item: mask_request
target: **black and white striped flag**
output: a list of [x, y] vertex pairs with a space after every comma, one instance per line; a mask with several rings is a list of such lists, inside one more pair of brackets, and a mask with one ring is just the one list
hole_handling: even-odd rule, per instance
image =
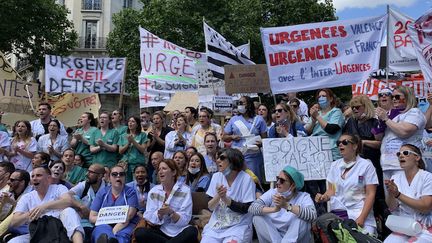
[[240, 50], [229, 42], [221, 35], [213, 29], [203, 22], [206, 45], [207, 59], [208, 64], [209, 68], [212, 72], [214, 77], [221, 79], [224, 79], [224, 65], [247, 64], [255, 64]]

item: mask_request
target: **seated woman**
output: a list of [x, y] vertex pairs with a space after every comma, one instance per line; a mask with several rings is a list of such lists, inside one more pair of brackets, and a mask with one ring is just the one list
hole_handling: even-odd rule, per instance
[[314, 200], [318, 203], [330, 201], [330, 207], [333, 212], [338, 211], [346, 212], [348, 217], [352, 219], [368, 233], [375, 234], [376, 230], [376, 223], [373, 214], [372, 208], [374, 203], [378, 178], [374, 167], [370, 160], [366, 160], [360, 157], [358, 153], [361, 149], [360, 140], [358, 136], [347, 134], [343, 134], [336, 143], [342, 156], [342, 158], [334, 162], [328, 174], [327, 178], [328, 188], [324, 194], [317, 193]]
[[97, 220], [99, 210], [105, 207], [120, 206], [129, 206], [128, 215], [125, 222], [113, 224], [102, 224], [95, 227], [92, 234], [92, 242], [102, 243], [105, 242], [112, 242], [112, 239], [117, 239], [118, 242], [123, 243], [130, 242], [132, 232], [138, 220], [137, 211], [138, 205], [138, 201], [135, 189], [127, 186], [125, 182], [126, 178], [126, 174], [124, 168], [116, 165], [111, 170], [109, 178], [111, 185], [100, 189], [97, 193], [96, 196], [91, 205], [89, 219], [92, 224], [95, 224]]
[[204, 157], [200, 153], [196, 153], [191, 156], [191, 157], [187, 166], [188, 170], [186, 181], [187, 185], [190, 186], [191, 192], [206, 192], [208, 188], [210, 181], [211, 177], [207, 170], [205, 163]]
[[137, 165], [134, 169], [133, 174], [134, 172], [134, 180], [131, 182], [127, 183], [127, 186], [134, 188], [136, 191], [139, 206], [138, 209], [138, 215], [142, 218], [144, 212], [145, 212], [148, 195], [150, 189], [154, 187], [154, 185], [150, 180], [148, 175], [147, 170], [145, 165]]
[[229, 149], [222, 149], [217, 161], [219, 172], [213, 174], [207, 193], [212, 199], [208, 202], [208, 208], [213, 211], [210, 219], [208, 223], [204, 228], [202, 235], [202, 242], [250, 242], [252, 239], [252, 215], [247, 212], [250, 205], [255, 199], [255, 184], [249, 175], [242, 170], [245, 163], [243, 155], [238, 149], [227, 148]]
[[144, 218], [151, 227], [145, 228], [137, 228], [135, 231], [135, 238], [137, 242], [156, 242], [160, 243], [165, 242], [196, 242], [198, 233], [197, 229], [193, 226], [189, 225], [192, 215], [192, 199], [189, 187], [184, 184], [177, 181], [179, 171], [176, 164], [173, 160], [164, 160], [159, 164], [158, 171], [158, 176], [161, 184], [157, 185], [150, 190], [146, 210], [144, 214]]
[[174, 162], [175, 162], [178, 169], [178, 179], [177, 177], [178, 182], [182, 182], [183, 183], [186, 181], [187, 171], [188, 170], [187, 165], [188, 160], [187, 159], [187, 155], [185, 151], [176, 151], [173, 156], [172, 158]]
[[73, 186], [70, 182], [64, 180], [65, 165], [63, 161], [59, 160], [56, 161], [52, 162], [49, 166], [49, 168], [51, 172], [51, 180], [52, 184], [60, 184], [66, 186], [69, 191]]
[[317, 215], [314, 204], [309, 194], [305, 192], [300, 192], [304, 185], [304, 175], [291, 166], [286, 166], [278, 175], [276, 183], [276, 188], [270, 190], [263, 194], [260, 198], [253, 202], [249, 208], [249, 212], [254, 215], [253, 222], [258, 235], [259, 242], [311, 242], [311, 237], [310, 231], [312, 220], [316, 219]]
[[51, 160], [50, 157], [50, 155], [44, 152], [37, 152], [31, 160], [32, 167], [37, 167], [42, 165], [46, 165], [48, 166]]
[[393, 175], [390, 180], [385, 180], [385, 185], [389, 193], [385, 199], [392, 213], [404, 217], [413, 218], [421, 224], [423, 229], [420, 233], [412, 237], [398, 233], [393, 233], [386, 238], [385, 242], [432, 242], [432, 174], [424, 170], [425, 164], [422, 158], [421, 152], [418, 147], [410, 144], [402, 145], [397, 155], [403, 172]]

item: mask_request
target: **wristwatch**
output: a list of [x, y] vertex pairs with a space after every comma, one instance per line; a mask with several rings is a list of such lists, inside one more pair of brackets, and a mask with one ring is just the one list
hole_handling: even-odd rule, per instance
[[286, 208], [287, 211], [290, 212], [292, 211], [292, 204], [289, 204]]

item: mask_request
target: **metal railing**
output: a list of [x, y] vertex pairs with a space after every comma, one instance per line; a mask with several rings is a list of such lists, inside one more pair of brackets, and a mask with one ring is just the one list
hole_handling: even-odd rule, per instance
[[102, 1], [100, 0], [82, 0], [82, 10], [102, 10]]
[[99, 37], [93, 38], [79, 37], [79, 44], [78, 48], [85, 49], [106, 49], [106, 45], [107, 39], [106, 37]]

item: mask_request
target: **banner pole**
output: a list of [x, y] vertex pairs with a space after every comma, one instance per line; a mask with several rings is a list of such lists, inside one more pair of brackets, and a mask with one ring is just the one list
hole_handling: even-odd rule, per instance
[[126, 80], [127, 64], [127, 58], [125, 58], [125, 62], [124, 73], [122, 82], [121, 87], [121, 91], [119, 99], [119, 104], [118, 108], [123, 114], [122, 104], [123, 106], [123, 100], [125, 85]]
[[386, 49], [386, 84], [388, 87], [388, 81], [389, 63], [389, 48], [390, 30], [390, 16], [389, 6], [387, 3], [387, 36], [386, 40], [387, 44]]

